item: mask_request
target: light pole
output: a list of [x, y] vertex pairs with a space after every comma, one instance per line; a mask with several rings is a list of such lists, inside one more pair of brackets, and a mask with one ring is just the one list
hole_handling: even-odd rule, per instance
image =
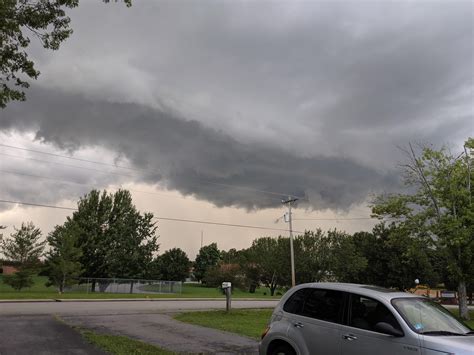
[[282, 200], [282, 204], [288, 205], [288, 216], [289, 216], [288, 220], [289, 226], [290, 246], [291, 268], [292, 286], [293, 288], [296, 284], [295, 277], [295, 271], [294, 252], [293, 241], [292, 220], [292, 214], [291, 209], [292, 205], [290, 205], [298, 200], [299, 199], [289, 197], [288, 200]]

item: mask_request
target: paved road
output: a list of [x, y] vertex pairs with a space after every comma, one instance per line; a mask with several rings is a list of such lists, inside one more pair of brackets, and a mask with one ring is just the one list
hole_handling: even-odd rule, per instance
[[188, 354], [258, 354], [258, 341], [249, 338], [226, 332], [183, 323], [173, 319], [169, 314], [156, 314], [139, 314], [88, 316], [60, 316], [66, 323], [90, 329], [100, 333], [108, 333], [118, 335], [123, 335], [165, 348], [174, 352]]
[[[225, 300], [220, 300], [208, 301], [183, 300], [175, 301], [164, 300], [156, 301], [129, 301], [95, 302], [38, 302], [16, 303], [0, 303], [0, 316], [5, 315], [48, 315], [52, 314], [65, 315], [101, 315], [122, 314], [145, 313], [171, 312], [191, 310], [216, 309], [225, 309]], [[232, 308], [274, 308], [279, 301], [274, 300], [252, 301], [232, 300]]]
[[5, 316], [1, 318], [0, 345], [0, 355], [29, 355], [33, 354], [42, 355], [58, 354], [95, 355], [105, 355], [105, 354], [86, 342], [80, 334], [67, 325], [55, 319], [51, 316], [39, 315], [41, 316]]

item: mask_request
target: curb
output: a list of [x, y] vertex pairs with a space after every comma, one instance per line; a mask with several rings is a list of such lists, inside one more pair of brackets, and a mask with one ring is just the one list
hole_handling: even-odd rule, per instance
[[[220, 301], [225, 302], [226, 298], [118, 298], [120, 299], [115, 298], [113, 299], [36, 299], [0, 300], [0, 304], [3, 303], [32, 303], [39, 302], [37, 303], [46, 302], [109, 302], [138, 302], [149, 301], [153, 302], [168, 301]], [[270, 299], [248, 298], [233, 298], [233, 301], [279, 301], [279, 299]]]

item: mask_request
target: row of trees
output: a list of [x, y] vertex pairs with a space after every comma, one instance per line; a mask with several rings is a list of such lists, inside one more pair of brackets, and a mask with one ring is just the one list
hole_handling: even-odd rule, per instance
[[[93, 190], [78, 201], [78, 209], [61, 225], [56, 226], [46, 239], [42, 240], [40, 230], [31, 223], [25, 223], [8, 238], [1, 241], [0, 249], [7, 260], [20, 268], [17, 273], [4, 277], [4, 281], [18, 290], [32, 285], [32, 275], [40, 271], [49, 277], [48, 285], [56, 285], [60, 293], [64, 288], [77, 281], [78, 277], [99, 278], [108, 278], [184, 280], [189, 274], [190, 262], [186, 254], [179, 248], [172, 249], [156, 257], [159, 248], [156, 223], [151, 213], [141, 214], [134, 206], [129, 192], [121, 189], [113, 194]], [[95, 282], [91, 287], [95, 291]], [[44, 263], [39, 259], [44, 256]]]
[[[336, 230], [325, 232], [319, 229], [315, 231], [308, 231], [294, 238], [296, 278], [297, 283], [329, 281], [364, 283], [396, 288], [404, 290], [414, 287], [414, 280], [418, 278], [428, 285], [435, 286], [440, 283], [450, 281], [444, 270], [443, 255], [419, 240], [411, 237], [394, 224], [379, 223], [371, 232], [359, 232], [352, 235]], [[231, 281], [237, 287], [246, 288], [253, 293], [256, 287], [263, 285], [269, 288], [272, 296], [278, 288], [288, 288], [291, 284], [289, 239], [285, 237], [264, 237], [254, 240], [250, 248], [239, 250], [219, 251], [215, 244], [203, 248], [198, 256], [204, 253], [208, 255], [210, 249], [218, 254], [205, 270], [202, 279], [203, 283], [211, 287], [217, 286], [223, 281]]]

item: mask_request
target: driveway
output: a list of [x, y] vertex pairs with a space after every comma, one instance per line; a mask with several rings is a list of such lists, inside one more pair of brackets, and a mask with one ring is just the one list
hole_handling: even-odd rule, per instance
[[174, 320], [170, 314], [129, 314], [124, 315], [78, 316], [62, 316], [63, 320], [69, 324], [86, 328], [102, 333], [106, 333], [118, 335], [123, 335], [165, 348], [175, 352], [190, 354], [258, 354], [258, 342], [252, 339], [226, 332], [184, 323]]
[[1, 318], [0, 345], [0, 355], [29, 355], [33, 354], [42, 355], [58, 354], [97, 355], [101, 355], [106, 354], [86, 342], [80, 334], [67, 325], [56, 319], [52, 316], [45, 316], [6, 316]]

